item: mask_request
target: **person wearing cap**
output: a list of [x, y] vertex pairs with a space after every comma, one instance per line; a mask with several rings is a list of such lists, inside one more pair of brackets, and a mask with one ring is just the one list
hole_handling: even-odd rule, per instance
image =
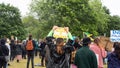
[[91, 49], [90, 51], [89, 47], [91, 43], [91, 42], [90, 38], [86, 37], [88, 38], [83, 38], [82, 43], [83, 41], [83, 47], [79, 49], [76, 53], [74, 63], [77, 67], [78, 68], [98, 68], [97, 63], [97, 59], [95, 54]]
[[108, 55], [108, 68], [120, 68], [120, 43], [116, 42], [115, 42], [113, 46], [114, 47], [114, 51]]

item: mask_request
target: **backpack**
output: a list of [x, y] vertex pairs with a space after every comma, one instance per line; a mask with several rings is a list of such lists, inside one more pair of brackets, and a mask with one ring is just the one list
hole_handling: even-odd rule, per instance
[[34, 47], [33, 44], [32, 40], [29, 40], [27, 41], [26, 50], [33, 50]]

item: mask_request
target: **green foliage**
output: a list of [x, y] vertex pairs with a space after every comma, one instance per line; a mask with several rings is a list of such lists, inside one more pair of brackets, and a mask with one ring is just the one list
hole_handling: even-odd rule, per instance
[[110, 36], [110, 30], [119, 30], [120, 28], [120, 17], [116, 15], [112, 16], [111, 17], [109, 9], [106, 9], [108, 8], [104, 6], [103, 8], [106, 14], [109, 14], [108, 29], [107, 27], [106, 31], [107, 32], [105, 32], [108, 37]]
[[110, 35], [110, 30], [119, 30], [120, 28], [120, 17], [116, 15], [114, 16], [110, 16], [110, 21], [108, 23], [108, 27], [107, 32], [106, 32], [109, 37]]
[[12, 35], [18, 37], [18, 39], [23, 39], [25, 34], [24, 26], [23, 25], [21, 20], [20, 15], [18, 8], [16, 8], [12, 6], [8, 5], [10, 4], [6, 5], [2, 3], [1, 5], [0, 3], [0, 37], [5, 37], [3, 36], [10, 37]]
[[32, 34], [34, 38], [35, 38], [39, 39], [41, 36], [41, 25], [38, 20], [39, 19], [37, 19], [30, 15], [27, 16], [22, 18], [23, 23], [25, 27], [26, 32], [27, 30], [26, 35], [29, 36], [27, 35]]
[[104, 6], [103, 8], [105, 12], [105, 13], [110, 15], [110, 12], [108, 8]]
[[[96, 22], [95, 26], [97, 26], [97, 32], [100, 34], [98, 35], [103, 35], [104, 33], [104, 31], [105, 33], [108, 28], [109, 14], [108, 13], [109, 11], [105, 8], [107, 7], [102, 7], [102, 5], [101, 0], [91, 0], [90, 3], [90, 5], [92, 9], [92, 13], [95, 19], [96, 20], [92, 22]], [[106, 9], [106, 10], [105, 11], [105, 9]]]
[[120, 17], [118, 16], [112, 16], [110, 17], [109, 28], [112, 30], [119, 30], [120, 28]]
[[66, 26], [70, 28], [70, 32], [73, 33], [71, 34], [77, 36], [82, 37], [82, 33], [85, 32], [89, 32], [95, 35], [99, 35], [104, 33], [106, 30], [104, 29], [107, 29], [107, 22], [109, 21], [108, 17], [109, 17], [107, 13], [105, 13], [105, 12], [100, 1], [101, 0], [33, 0], [33, 2], [31, 4], [31, 11], [37, 14], [37, 18], [38, 17], [40, 22], [42, 22], [39, 24], [42, 24], [42, 27], [41, 27], [43, 35], [41, 36], [46, 36], [52, 27], [55, 25], [59, 26], [64, 27]]

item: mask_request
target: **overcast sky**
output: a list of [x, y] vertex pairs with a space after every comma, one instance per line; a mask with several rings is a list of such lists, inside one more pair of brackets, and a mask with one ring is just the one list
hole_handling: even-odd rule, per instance
[[[8, 4], [9, 3], [14, 6], [19, 8], [22, 16], [25, 16], [29, 11], [28, 7], [29, 7], [30, 2], [31, 4], [31, 0], [0, 0], [0, 3], [3, 3]], [[105, 5], [110, 11], [112, 16], [113, 15], [119, 15], [120, 17], [120, 0], [101, 0], [103, 5]]]
[[29, 11], [29, 7], [28, 9], [30, 2], [31, 4], [31, 0], [0, 0], [0, 3], [5, 3], [6, 4], [10, 3], [10, 5], [12, 5], [16, 7], [20, 10], [22, 16], [25, 16]]
[[101, 0], [103, 5], [105, 5], [110, 11], [112, 16], [113, 15], [119, 15], [120, 17], [120, 0]]

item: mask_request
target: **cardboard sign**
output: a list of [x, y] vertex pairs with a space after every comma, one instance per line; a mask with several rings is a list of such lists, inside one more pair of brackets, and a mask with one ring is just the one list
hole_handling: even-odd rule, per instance
[[60, 27], [58, 28], [54, 31], [53, 37], [58, 38], [68, 38], [68, 34], [66, 30], [64, 29], [66, 28]]

